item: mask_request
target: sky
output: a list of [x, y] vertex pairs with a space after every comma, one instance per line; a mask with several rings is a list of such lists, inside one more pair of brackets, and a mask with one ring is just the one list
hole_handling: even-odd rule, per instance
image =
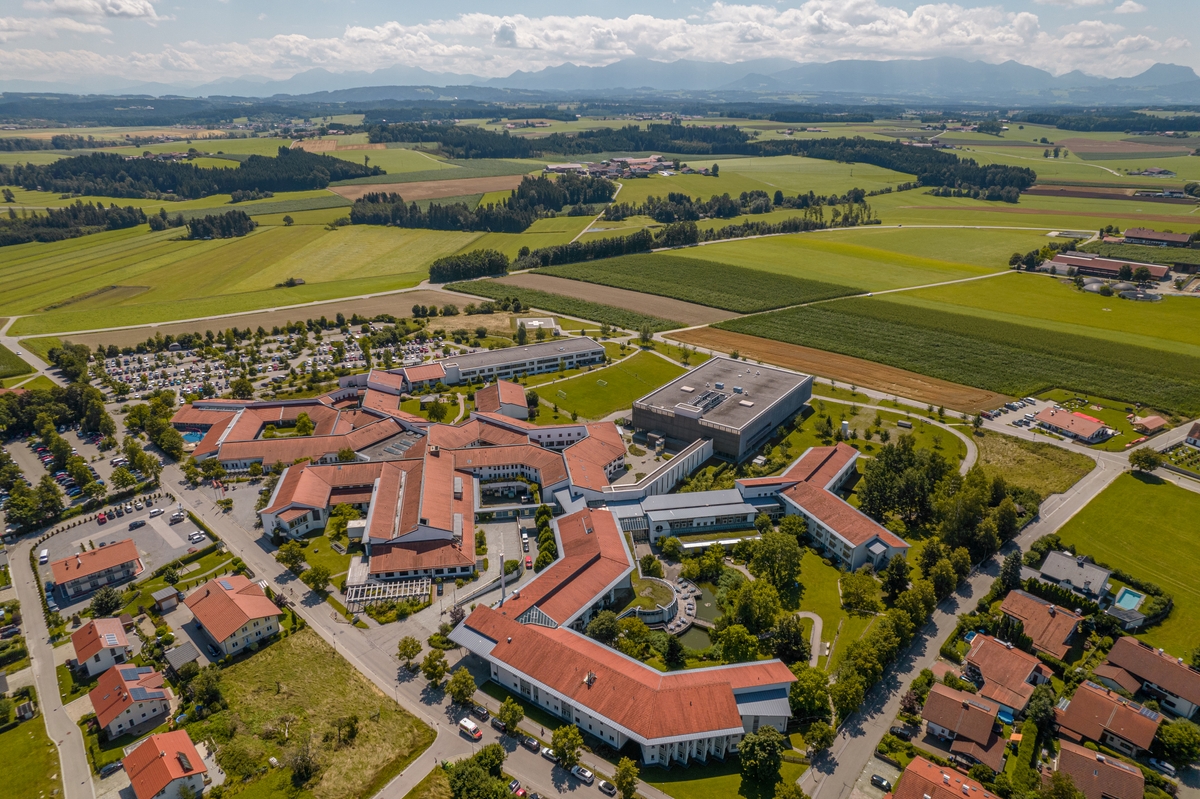
[[0, 78], [84, 82], [102, 76], [194, 86], [224, 77], [286, 78], [317, 66], [335, 72], [368, 71], [400, 64], [432, 70], [495, 77], [567, 63], [599, 66], [628, 57], [736, 62], [767, 56], [818, 63], [847, 58], [885, 59], [954, 56], [997, 63], [1010, 59], [1060, 74], [1076, 69], [1108, 77], [1135, 75], [1158, 61], [1200, 68], [1200, 0], [964, 0], [930, 3], [911, 0], [804, 0], [755, 3], [678, 0], [614, 0], [590, 5], [542, 0], [444, 0], [438, 3], [370, 0], [0, 0]]

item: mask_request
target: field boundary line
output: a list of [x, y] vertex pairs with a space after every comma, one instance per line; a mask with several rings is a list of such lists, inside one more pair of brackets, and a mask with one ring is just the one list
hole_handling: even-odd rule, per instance
[[[604, 215], [605, 211], [603, 210], [593, 218], [591, 222], [580, 231], [569, 243], [573, 243], [590, 230], [593, 225]], [[616, 190], [612, 198], [606, 206], [609, 205], [616, 200], [624, 184], [618, 180]]]

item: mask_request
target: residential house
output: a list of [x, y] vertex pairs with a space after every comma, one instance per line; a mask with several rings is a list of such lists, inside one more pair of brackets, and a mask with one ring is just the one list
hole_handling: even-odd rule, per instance
[[1200, 448], [1200, 422], [1195, 422], [1191, 427], [1185, 439], [1185, 443], [1193, 447]]
[[1163, 718], [1160, 713], [1147, 709], [1116, 692], [1088, 680], [1080, 684], [1073, 697], [1061, 699], [1055, 710], [1055, 715], [1060, 737], [1079, 743], [1089, 741], [1115, 749], [1128, 756], [1137, 756], [1149, 749]]
[[1184, 661], [1131, 637], [1121, 637], [1116, 641], [1105, 663], [1095, 669], [1095, 676], [1108, 686], [1125, 690], [1132, 694], [1141, 691], [1157, 700], [1161, 708], [1183, 718], [1191, 718], [1200, 706], [1200, 672], [1188, 665]]
[[1131, 424], [1134, 429], [1146, 435], [1153, 435], [1167, 428], [1168, 424], [1166, 420], [1162, 417], [1157, 415], [1151, 415], [1144, 417], [1133, 417]]
[[137, 799], [177, 799], [185, 786], [193, 797], [199, 797], [204, 789], [206, 767], [185, 729], [149, 736], [121, 761]]
[[525, 390], [521, 385], [503, 380], [499, 380], [489, 385], [476, 391], [474, 397], [476, 411], [487, 413], [495, 413], [512, 418], [521, 419], [528, 419], [529, 411], [525, 396]]
[[965, 676], [979, 686], [979, 697], [1001, 705], [998, 714], [1006, 723], [1010, 723], [1013, 716], [1020, 714], [1026, 707], [1036, 686], [1049, 681], [1052, 672], [1034, 656], [1014, 647], [1011, 643], [1001, 641], [992, 636], [977, 634], [973, 639], [966, 660]]
[[125, 663], [133, 654], [120, 618], [106, 617], [89, 621], [72, 634], [71, 638], [79, 668], [90, 677], [103, 673], [115, 665]]
[[1003, 769], [1005, 750], [1005, 740], [996, 733], [998, 705], [967, 692], [957, 690], [936, 682], [931, 688], [922, 711], [922, 716], [931, 735], [951, 741], [950, 750], [971, 764], [982, 763], [998, 772]]
[[279, 632], [282, 612], [265, 594], [260, 586], [241, 575], [227, 575], [210, 581], [194, 590], [185, 600], [200, 627], [205, 630], [224, 655], [238, 654], [255, 644]]
[[1010, 618], [1022, 623], [1024, 633], [1032, 640], [1035, 649], [1061, 660], [1065, 659], [1082, 617], [1070, 611], [1018, 589], [1009, 592], [1000, 607], [1001, 612]]
[[1039, 579], [1045, 582], [1063, 587], [1095, 602], [1100, 601], [1108, 592], [1108, 579], [1113, 572], [1096, 564], [1087, 556], [1073, 555], [1072, 553], [1055, 550], [1049, 552], [1038, 572]]
[[906, 767], [891, 795], [892, 799], [1000, 799], [981, 784], [956, 769], [936, 765], [923, 757], [917, 756]]
[[100, 676], [97, 686], [88, 693], [100, 727], [111, 740], [142, 726], [154, 727], [168, 717], [174, 695], [166, 685], [162, 674], [150, 668], [124, 664], [115, 666]]
[[133, 578], [144, 569], [132, 539], [125, 539], [103, 547], [78, 553], [49, 564], [57, 587], [67, 599], [73, 600], [104, 586], [117, 585]]
[[1113, 757], [1102, 754], [1066, 740], [1059, 740], [1060, 751], [1055, 766], [1056, 770], [1069, 775], [1075, 787], [1088, 799], [1144, 799], [1145, 777], [1141, 769]]

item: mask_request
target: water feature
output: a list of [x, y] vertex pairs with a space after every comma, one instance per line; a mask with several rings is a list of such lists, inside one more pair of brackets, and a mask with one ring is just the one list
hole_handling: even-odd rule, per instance
[[690, 649], [699, 650], [703, 650], [709, 647], [712, 643], [707, 630], [696, 626], [693, 626], [682, 634], [677, 636], [683, 645]]
[[1127, 587], [1122, 587], [1114, 602], [1115, 607], [1125, 610], [1136, 610], [1143, 600], [1144, 595]]
[[197, 431], [189, 431], [182, 434], [182, 437], [185, 442], [192, 443], [198, 443], [204, 438], [204, 433]]

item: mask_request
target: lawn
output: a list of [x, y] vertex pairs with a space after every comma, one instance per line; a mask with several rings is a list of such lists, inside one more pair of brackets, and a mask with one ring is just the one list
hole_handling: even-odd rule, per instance
[[[222, 672], [221, 689], [230, 707], [204, 720], [186, 724], [193, 740], [205, 739], [237, 717], [239, 729], [237, 738], [256, 761], [265, 767], [268, 756], [281, 756], [283, 749], [273, 738], [263, 735], [264, 729], [288, 715], [290, 740], [310, 739], [322, 763], [322, 772], [310, 789], [315, 798], [371, 797], [433, 742], [434, 732], [386, 696], [338, 655], [314, 631], [307, 629], [271, 644]], [[340, 747], [321, 742], [333, 719], [354, 714], [359, 718], [358, 734], [352, 744]]]
[[[351, 560], [353, 556], [349, 551], [345, 554], [338, 554], [331, 546], [332, 542], [327, 536], [322, 535], [317, 537], [300, 539], [305, 555], [305, 562], [311, 567], [321, 565], [326, 566], [335, 577], [348, 571]], [[361, 553], [361, 545], [354, 548]], [[456, 407], [453, 413], [457, 413]]]
[[686, 256], [868, 291], [874, 291], [915, 286], [981, 275], [1007, 268], [1007, 260], [1013, 251], [1025, 252], [1046, 243], [1042, 235], [1018, 231], [958, 230], [951, 232], [917, 228], [887, 229], [856, 228], [813, 233], [724, 242], [689, 249]]
[[658, 582], [641, 578], [634, 575], [632, 579], [633, 598], [626, 607], [635, 606], [647, 610], [652, 610], [660, 606], [666, 606], [673, 600], [673, 593], [670, 589]]
[[[227, 551], [223, 552], [213, 552], [205, 555], [192, 564], [178, 567], [180, 580], [174, 587], [184, 591], [230, 571], [233, 555]], [[128, 598], [123, 611], [135, 616], [140, 613], [139, 608], [151, 608], [154, 602], [151, 594], [166, 587], [170, 584], [161, 575], [150, 577], [132, 586], [132, 591], [123, 595]]]
[[1135, 413], [1141, 416], [1158, 415], [1162, 413], [1151, 408], [1138, 408], [1131, 404], [1090, 396], [1082, 396], [1077, 393], [1060, 390], [1054, 390], [1040, 393], [1037, 398], [1051, 400], [1069, 410], [1086, 414], [1100, 419], [1110, 428], [1116, 430], [1117, 434], [1100, 443], [1091, 446], [1091, 449], [1122, 452], [1128, 450], [1132, 442], [1146, 438], [1143, 434], [1135, 430], [1127, 416]]
[[[0, 268], [0, 303], [5, 313], [40, 314], [18, 321], [13, 332], [23, 335], [161, 321], [293, 304], [413, 286], [426, 277], [428, 264], [474, 240], [478, 234], [456, 232], [353, 226], [331, 231], [313, 224], [288, 227], [262, 227], [241, 238], [207, 241], [179, 241], [178, 231], [149, 232], [143, 227], [102, 233], [52, 244], [26, 244], [6, 248], [6, 260]], [[307, 284], [290, 288], [275, 287], [290, 277], [303, 278]]]
[[989, 477], [1002, 476], [1008, 484], [1035, 491], [1042, 497], [1066, 491], [1095, 468], [1095, 461], [1083, 454], [1049, 443], [1025, 440], [984, 429], [973, 438], [979, 452], [979, 461]]
[[43, 337], [45, 338], [27, 339], [19, 341], [20, 345], [28, 350], [43, 361], [49, 364], [49, 350], [57, 347], [61, 348], [62, 344], [61, 338], [53, 337]]
[[663, 253], [649, 253], [537, 270], [539, 273], [658, 295], [737, 312], [748, 313], [854, 294], [857, 290], [849, 287]]
[[64, 706], [86, 694], [95, 687], [99, 679], [98, 675], [86, 682], [78, 682], [70, 669], [64, 664], [59, 664], [56, 668], [56, 675], [61, 699]]
[[448, 773], [439, 766], [435, 766], [430, 773], [408, 792], [403, 799], [451, 799], [451, 794]]
[[1123, 474], [1058, 531], [1064, 543], [1074, 544], [1078, 552], [1090, 555], [1098, 561], [1159, 585], [1174, 598], [1174, 609], [1164, 622], [1141, 633], [1139, 638], [1176, 656], [1187, 657], [1200, 642], [1195, 621], [1200, 613], [1200, 587], [1193, 578], [1200, 561], [1195, 550], [1196, 519], [1200, 517], [1200, 495], [1151, 476]]
[[477, 240], [463, 247], [464, 251], [479, 249], [495, 249], [515, 260], [521, 247], [529, 247], [531, 250], [569, 243], [586, 228], [593, 218], [592, 216], [578, 216], [572, 217], [563, 215], [553, 218], [538, 219], [523, 233], [485, 233]]
[[806, 549], [802, 560], [800, 580], [801, 588], [799, 610], [814, 612], [823, 619], [822, 640], [831, 643], [837, 639], [831, 663], [822, 655], [817, 664], [829, 671], [833, 671], [844, 654], [846, 645], [861, 636], [866, 630], [872, 618], [847, 613], [842, 607], [838, 585], [842, 573], [835, 567], [825, 565], [821, 557], [810, 549]]
[[40, 714], [33, 720], [20, 724], [11, 730], [0, 734], [0, 752], [4, 753], [4, 779], [0, 781], [0, 799], [29, 799], [33, 797], [47, 797], [56, 792], [61, 792], [59, 761], [56, 748], [47, 735], [43, 718]]
[[[641, 776], [644, 781], [675, 799], [732, 799], [737, 796], [746, 799], [770, 799], [775, 796], [774, 785], [760, 786], [754, 783], [744, 782], [740, 773], [740, 760], [732, 756], [725, 763], [716, 762], [706, 765], [691, 765], [687, 768], [657, 769], [646, 769]], [[808, 768], [804, 765], [784, 761], [781, 768], [780, 780], [784, 782], [796, 782]]]
[[93, 773], [97, 773], [106, 765], [122, 760], [125, 756], [124, 749], [139, 740], [149, 735], [167, 732], [169, 727], [169, 722], [164, 721], [161, 725], [136, 737], [132, 735], [126, 734], [114, 739], [102, 742], [96, 732], [87, 731], [85, 727], [81, 726], [80, 731], [84, 738], [86, 751]]
[[559, 409], [589, 419], [600, 419], [612, 413], [632, 406], [633, 401], [684, 373], [683, 368], [653, 353], [640, 352], [629, 359], [605, 368], [582, 374], [565, 381], [536, 389], [537, 393], [545, 402], [558, 405]]
[[15, 352], [0, 344], [0, 378], [9, 378], [28, 374], [34, 371], [33, 367], [20, 358]]

